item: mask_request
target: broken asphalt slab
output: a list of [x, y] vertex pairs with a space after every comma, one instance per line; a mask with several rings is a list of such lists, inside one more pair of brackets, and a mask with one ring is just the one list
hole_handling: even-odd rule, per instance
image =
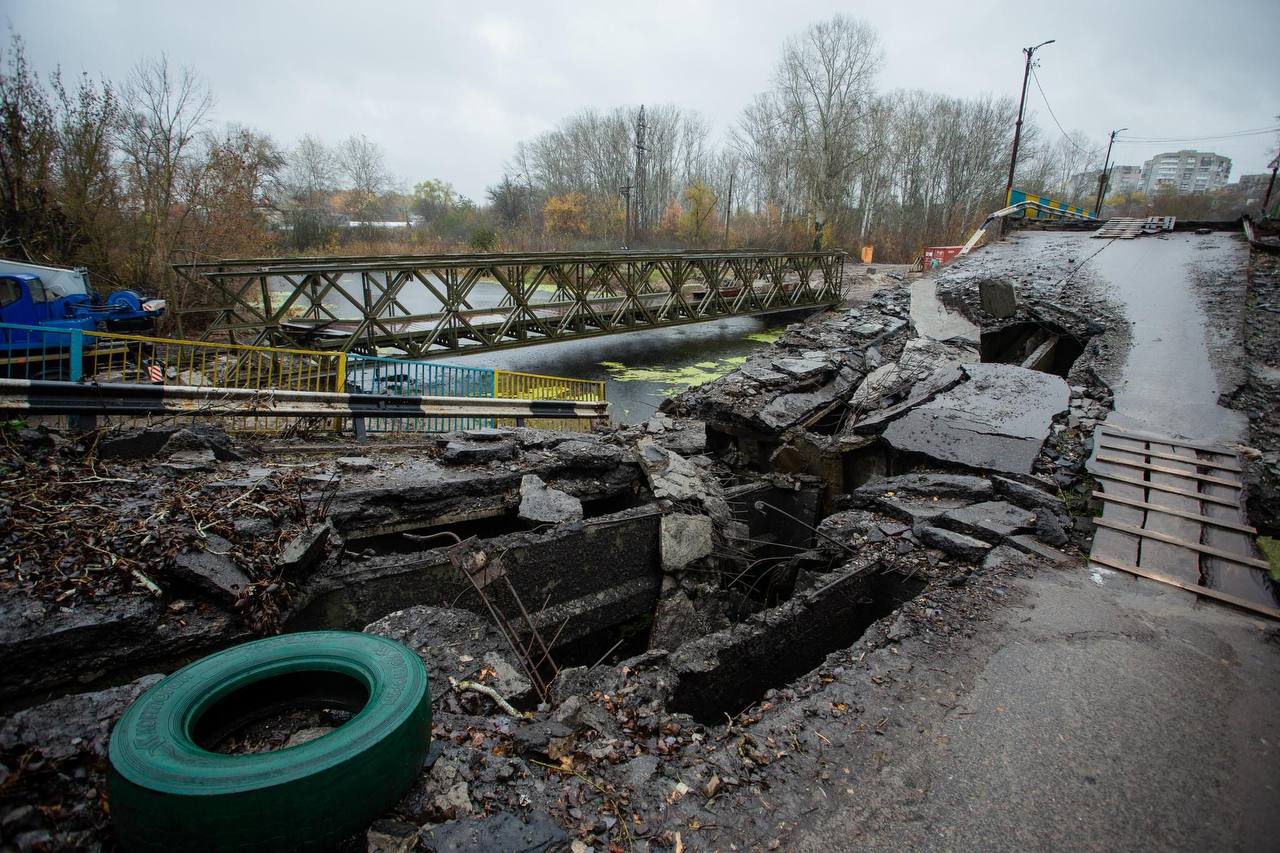
[[1050, 431], [1054, 417], [1068, 409], [1070, 392], [1066, 381], [1059, 377], [1014, 366], [998, 364], [968, 364], [964, 368], [971, 378], [912, 410], [889, 425], [882, 436], [895, 450], [919, 453], [941, 461], [1012, 474], [1029, 474]]

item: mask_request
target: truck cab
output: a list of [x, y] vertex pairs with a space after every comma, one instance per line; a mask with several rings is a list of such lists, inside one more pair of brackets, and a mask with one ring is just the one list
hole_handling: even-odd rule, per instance
[[90, 289], [86, 270], [50, 267], [0, 259], [0, 323], [91, 331], [136, 332], [153, 333], [157, 319], [165, 312], [164, 300], [145, 299], [132, 291], [116, 291], [104, 299]]
[[[129, 346], [151, 346], [92, 336], [96, 332], [138, 332], [148, 335], [154, 334], [156, 321], [166, 309], [163, 301], [145, 299], [131, 291], [117, 291], [103, 299], [89, 288], [86, 270], [41, 266], [0, 259], [0, 378], [64, 380], [129, 355]], [[91, 367], [77, 367], [77, 352], [82, 360], [79, 364]]]
[[87, 292], [68, 292], [48, 286], [37, 276], [24, 273], [0, 274], [0, 322], [28, 325], [44, 325], [86, 329], [95, 329], [96, 322], [93, 317], [76, 310], [79, 305], [91, 305], [91, 298]]

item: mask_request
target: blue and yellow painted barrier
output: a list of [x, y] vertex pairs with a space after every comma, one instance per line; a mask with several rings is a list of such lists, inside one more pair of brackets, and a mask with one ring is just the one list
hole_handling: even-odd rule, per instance
[[1047, 197], [1040, 196], [1016, 189], [1010, 189], [1006, 202], [1007, 206], [1011, 206], [1025, 202], [1035, 206], [1029, 206], [1023, 210], [1024, 216], [1031, 219], [1046, 218], [1052, 218], [1058, 214], [1072, 218], [1092, 220], [1097, 219], [1090, 212]]

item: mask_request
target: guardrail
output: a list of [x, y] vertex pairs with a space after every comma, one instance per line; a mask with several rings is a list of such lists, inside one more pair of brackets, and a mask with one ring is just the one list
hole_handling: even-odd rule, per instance
[[[345, 382], [346, 358], [344, 354], [285, 348], [276, 348], [203, 341], [192, 341], [50, 326], [0, 324], [0, 378], [102, 383], [131, 383], [201, 387], [318, 391], [342, 390]], [[271, 422], [247, 421], [229, 426], [238, 431], [272, 431], [285, 425]]]
[[[499, 370], [494, 373], [494, 397], [500, 398], [552, 400], [605, 401], [605, 381], [578, 379]], [[538, 420], [526, 424], [533, 428], [579, 431], [589, 431], [593, 424], [589, 421], [570, 422]], [[497, 425], [508, 426], [512, 424], [502, 423]]]
[[[442, 364], [430, 361], [398, 359], [379, 356], [174, 339], [66, 328], [0, 323], [0, 378], [116, 384], [140, 384], [281, 391], [336, 392], [386, 396], [526, 399], [554, 401], [604, 401], [604, 382]], [[450, 417], [402, 419], [372, 416], [367, 427], [374, 432], [420, 431], [437, 432], [498, 425], [492, 417], [478, 419]], [[590, 429], [594, 422], [588, 419], [561, 420], [540, 418], [527, 424], [531, 427], [574, 431]], [[254, 419], [227, 425], [237, 431], [274, 431], [288, 426], [288, 422]]]
[[201, 341], [191, 341], [80, 329], [0, 323], [0, 377], [69, 381], [169, 383], [200, 387], [206, 386], [320, 391], [341, 389], [345, 373], [345, 358], [339, 353]]
[[[451, 397], [478, 399], [495, 397], [495, 370], [484, 368], [461, 367], [425, 361], [405, 360], [379, 356], [348, 354], [345, 391], [364, 394]], [[380, 417], [368, 420], [367, 427], [370, 432], [395, 432], [408, 431], [439, 432], [493, 426], [493, 419], [400, 419]]]
[[1266, 252], [1274, 254], [1280, 254], [1280, 242], [1274, 239], [1264, 239], [1258, 236], [1255, 225], [1250, 218], [1246, 216], [1242, 220], [1243, 229], [1247, 240], [1253, 247]]
[[506, 419], [522, 424], [527, 419], [588, 419], [596, 422], [607, 418], [609, 404], [605, 401], [590, 402], [340, 393], [132, 384], [90, 385], [60, 381], [0, 379], [0, 412], [21, 415], [33, 414], [79, 416], [86, 419], [101, 416], [162, 416], [179, 415], [287, 419], [310, 418], [356, 420], [375, 418], [424, 419], [435, 418], [483, 418]]

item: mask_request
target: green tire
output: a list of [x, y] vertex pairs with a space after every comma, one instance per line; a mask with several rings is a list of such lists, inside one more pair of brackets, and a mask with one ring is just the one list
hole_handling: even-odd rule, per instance
[[[419, 657], [405, 646], [378, 636], [350, 632], [326, 631], [283, 635], [246, 643], [194, 662], [155, 685], [128, 708], [114, 728], [109, 745], [109, 804], [117, 839], [128, 850], [325, 850], [359, 833], [402, 797], [422, 768], [429, 747], [431, 710], [427, 672]], [[218, 754], [204, 748], [243, 725], [290, 707], [342, 708], [356, 713], [346, 724], [312, 741], [277, 751], [244, 755]]]

